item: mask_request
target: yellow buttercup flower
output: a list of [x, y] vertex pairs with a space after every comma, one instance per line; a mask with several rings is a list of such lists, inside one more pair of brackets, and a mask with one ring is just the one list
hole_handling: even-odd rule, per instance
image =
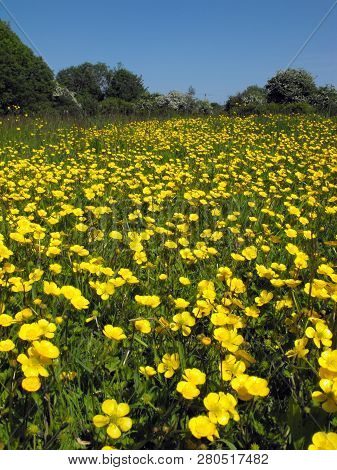
[[223, 381], [229, 381], [231, 380], [233, 376], [237, 376], [244, 373], [246, 369], [246, 367], [245, 363], [241, 360], [237, 360], [237, 359], [234, 355], [230, 354], [226, 355], [225, 359], [221, 361], [220, 369]]
[[109, 324], [104, 326], [103, 334], [108, 338], [116, 341], [120, 341], [124, 339], [126, 339], [126, 335], [124, 333], [123, 329], [120, 327], [115, 327]]
[[195, 326], [196, 320], [189, 312], [185, 311], [184, 312], [177, 314], [173, 316], [173, 321], [170, 325], [171, 330], [176, 331], [180, 330], [181, 329], [183, 336], [189, 336], [191, 332], [191, 327]]
[[182, 298], [179, 298], [174, 300], [175, 308], [185, 310], [183, 309], [187, 308], [190, 303], [191, 302], [189, 302]]
[[163, 373], [165, 377], [166, 378], [170, 378], [174, 375], [175, 371], [179, 368], [180, 364], [179, 355], [176, 353], [170, 355], [170, 354], [166, 353], [162, 358], [162, 362], [159, 364], [157, 369], [159, 373]]
[[255, 318], [259, 318], [258, 317], [260, 313], [259, 309], [255, 306], [247, 306], [244, 311], [247, 316]]
[[22, 380], [21, 385], [24, 390], [30, 392], [35, 392], [39, 390], [41, 386], [41, 382], [39, 378], [40, 377], [27, 377]]
[[255, 298], [255, 302], [259, 307], [265, 305], [273, 299], [273, 293], [264, 290], [260, 292], [260, 295]]
[[136, 295], [135, 298], [136, 302], [140, 304], [140, 305], [147, 306], [154, 308], [156, 308], [160, 303], [160, 299], [159, 297], [154, 295], [152, 296], [144, 296]]
[[337, 373], [337, 350], [326, 350], [328, 351], [323, 351], [318, 361], [322, 368], [327, 369], [327, 370], [334, 373]]
[[33, 341], [33, 345], [34, 349], [38, 354], [44, 358], [50, 359], [54, 359], [58, 358], [59, 354], [59, 349], [54, 345], [50, 342], [46, 340], [41, 340], [43, 341]]
[[99, 428], [107, 426], [107, 433], [112, 439], [117, 439], [121, 436], [122, 432], [126, 432], [130, 430], [132, 426], [132, 419], [126, 416], [130, 413], [130, 406], [126, 403], [120, 403], [118, 404], [116, 400], [112, 399], [108, 399], [103, 402], [102, 406], [102, 410], [105, 415], [98, 415], [94, 416], [93, 421], [95, 427]]
[[120, 232], [116, 231], [112, 231], [109, 233], [109, 237], [115, 240], [122, 240], [123, 238], [123, 236]]
[[61, 292], [61, 289], [53, 282], [44, 281], [43, 286], [44, 284], [44, 293], [51, 295], [59, 296]]
[[237, 333], [236, 329], [231, 330], [224, 327], [219, 327], [221, 328], [216, 328], [214, 331], [214, 338], [221, 343], [221, 346], [231, 352], [233, 352], [237, 351], [239, 347], [243, 342], [244, 340], [242, 336], [237, 334]]
[[246, 374], [242, 374], [232, 379], [231, 384], [232, 388], [237, 392], [240, 399], [246, 401], [251, 400], [255, 396], [264, 397], [268, 395], [269, 393], [268, 383], [267, 380], [254, 376], [250, 376]]
[[312, 440], [312, 444], [309, 445], [308, 449], [311, 450], [337, 450], [337, 433], [331, 432], [326, 433], [324, 432], [318, 432], [313, 435]]
[[54, 337], [54, 333], [56, 330], [56, 326], [55, 324], [50, 322], [45, 319], [42, 319], [37, 322], [37, 324], [41, 331], [41, 336], [45, 336], [46, 338], [51, 339]]
[[212, 442], [214, 439], [214, 437], [219, 437], [219, 435], [215, 425], [209, 418], [210, 417], [203, 415], [199, 415], [201, 416], [194, 417], [189, 420], [188, 426], [191, 433], [198, 439], [205, 437]]
[[78, 310], [80, 310], [87, 309], [89, 305], [89, 301], [87, 299], [80, 295], [79, 295], [71, 298], [71, 304]]
[[219, 424], [223, 426], [227, 424], [232, 417], [235, 421], [239, 421], [239, 416], [235, 408], [237, 402], [233, 395], [229, 393], [226, 394], [222, 392], [218, 393], [209, 393], [204, 399], [204, 404], [207, 410], [209, 411], [208, 414], [209, 419], [215, 424]]
[[197, 397], [200, 393], [199, 389], [196, 386], [196, 385], [190, 382], [186, 381], [179, 381], [177, 385], [176, 390], [183, 395], [184, 398], [187, 399], [191, 400]]
[[139, 367], [139, 372], [147, 377], [151, 377], [155, 375], [156, 375], [157, 372], [153, 367], [149, 366], [143, 366]]
[[22, 371], [26, 377], [36, 377], [41, 376], [46, 377], [50, 376], [45, 366], [48, 361], [46, 361], [40, 356], [29, 351], [29, 355], [21, 354], [17, 357], [17, 361], [22, 365]]
[[322, 403], [322, 408], [329, 413], [333, 413], [337, 411], [337, 379], [332, 380], [326, 379], [322, 379], [319, 383], [322, 392], [318, 391], [314, 391], [312, 394], [313, 401], [317, 403]]
[[8, 339], [0, 341], [0, 352], [8, 352], [14, 349], [15, 347], [15, 345], [12, 340]]
[[249, 246], [242, 250], [242, 254], [244, 257], [245, 258], [250, 261], [251, 260], [255, 259], [257, 256], [257, 250], [255, 246]]
[[332, 333], [329, 329], [326, 324], [320, 321], [316, 323], [315, 328], [309, 327], [305, 330], [305, 333], [307, 337], [313, 339], [314, 343], [318, 349], [321, 347], [321, 344], [328, 347], [331, 346], [332, 342], [331, 337], [332, 339]]
[[296, 238], [297, 236], [297, 231], [293, 229], [289, 228], [290, 229], [286, 229], [285, 232], [287, 236], [287, 237], [292, 238]]
[[60, 264], [56, 263], [53, 263], [49, 265], [49, 270], [55, 274], [60, 274], [62, 270], [62, 266]]
[[303, 358], [308, 354], [309, 350], [310, 349], [306, 349], [306, 346], [308, 342], [308, 338], [301, 338], [294, 341], [294, 348], [286, 352], [286, 356], [289, 358]]
[[18, 335], [20, 339], [28, 341], [33, 341], [39, 339], [40, 335], [41, 337], [43, 333], [43, 331], [41, 328], [38, 323], [33, 323], [29, 324], [23, 324], [20, 328]]
[[308, 267], [308, 263], [309, 257], [306, 253], [299, 251], [296, 255], [294, 261], [295, 266], [300, 269], [304, 269]]
[[237, 278], [228, 278], [226, 282], [229, 287], [230, 287], [230, 291], [235, 293], [238, 294], [246, 292], [246, 287], [241, 279]]
[[15, 323], [16, 321], [16, 319], [13, 319], [10, 315], [6, 314], [0, 314], [0, 326], [4, 327], [8, 327]]
[[206, 380], [206, 374], [198, 369], [194, 368], [192, 369], [185, 369], [183, 377], [184, 380], [178, 383], [177, 387], [177, 391], [182, 394], [184, 398], [191, 400], [196, 397], [200, 394], [200, 392], [197, 387], [199, 385], [203, 385]]
[[144, 334], [147, 334], [151, 332], [151, 323], [147, 320], [145, 319], [135, 320], [135, 326], [136, 330], [137, 330]]

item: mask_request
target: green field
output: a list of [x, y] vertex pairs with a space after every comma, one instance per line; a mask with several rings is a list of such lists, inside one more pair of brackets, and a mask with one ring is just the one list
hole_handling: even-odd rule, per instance
[[337, 139], [337, 120], [313, 116], [266, 116], [242, 118], [222, 116], [118, 123], [67, 123], [21, 118], [2, 119], [0, 131], [0, 447], [8, 449], [303, 449], [312, 448], [337, 449]]

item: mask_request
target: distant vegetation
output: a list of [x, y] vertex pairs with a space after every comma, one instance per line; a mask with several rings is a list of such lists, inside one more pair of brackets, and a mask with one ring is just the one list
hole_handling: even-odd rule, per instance
[[308, 72], [302, 69], [289, 69], [277, 72], [275, 76], [269, 79], [265, 87], [251, 86], [234, 96], [231, 96], [226, 103], [225, 108], [228, 113], [242, 115], [249, 114], [282, 113], [295, 113], [306, 114], [318, 112], [327, 116], [337, 115], [337, 91], [335, 87], [331, 85], [322, 86], [318, 87], [315, 83], [313, 76]]
[[337, 89], [331, 85], [318, 87], [310, 73], [304, 70], [289, 69], [277, 72], [275, 76], [268, 80], [264, 87], [250, 86], [242, 92], [230, 97], [224, 105], [195, 98], [195, 91], [191, 86], [187, 92], [172, 91], [167, 94], [150, 93], [144, 84], [142, 77], [128, 70], [119, 64], [112, 69], [104, 63], [92, 64], [88, 62], [61, 70], [55, 75], [41, 57], [37, 57], [30, 48], [26, 46], [10, 28], [8, 24], [0, 20], [0, 114], [25, 113], [71, 116], [75, 115], [92, 116], [137, 116], [141, 117], [183, 115], [203, 115], [226, 113], [235, 115], [291, 113], [307, 114], [317, 112], [327, 116], [337, 115]]

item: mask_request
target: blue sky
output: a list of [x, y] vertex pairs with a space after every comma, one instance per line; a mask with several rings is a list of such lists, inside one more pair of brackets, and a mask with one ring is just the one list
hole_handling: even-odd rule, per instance
[[[174, 0], [56, 0], [3, 0], [6, 5], [24, 30], [41, 52], [52, 69], [56, 72], [62, 68], [86, 62], [104, 62], [113, 67], [120, 61], [127, 68], [143, 76], [144, 82], [150, 91], [167, 92], [173, 89], [185, 92], [191, 84], [200, 98], [205, 96], [211, 101], [224, 102], [229, 95], [237, 92], [252, 84], [262, 85], [278, 70], [286, 66], [332, 4], [333, 0]], [[332, 83], [337, 86], [337, 6], [293, 65], [307, 69], [315, 76], [318, 84]], [[0, 19], [10, 19], [2, 7], [0, 1]], [[11, 21], [13, 28], [27, 44], [26, 39]]]

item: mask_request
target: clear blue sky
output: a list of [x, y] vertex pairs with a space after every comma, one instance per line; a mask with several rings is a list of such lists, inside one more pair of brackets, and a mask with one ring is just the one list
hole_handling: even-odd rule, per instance
[[[199, 97], [206, 95], [209, 100], [223, 102], [227, 97], [251, 84], [263, 85], [278, 70], [286, 66], [332, 4], [333, 0], [124, 0], [3, 0], [6, 5], [27, 34], [41, 52], [52, 69], [56, 72], [62, 68], [86, 62], [104, 62], [113, 67], [119, 62], [132, 71], [143, 76], [144, 82], [150, 91], [167, 92], [173, 89], [187, 92], [189, 85], [193, 85]], [[293, 66], [306, 68], [315, 76], [318, 84], [332, 83], [337, 86], [337, 6]], [[0, 1], [0, 19], [10, 19], [2, 7]], [[11, 21], [13, 28], [27, 44], [26, 39]]]

